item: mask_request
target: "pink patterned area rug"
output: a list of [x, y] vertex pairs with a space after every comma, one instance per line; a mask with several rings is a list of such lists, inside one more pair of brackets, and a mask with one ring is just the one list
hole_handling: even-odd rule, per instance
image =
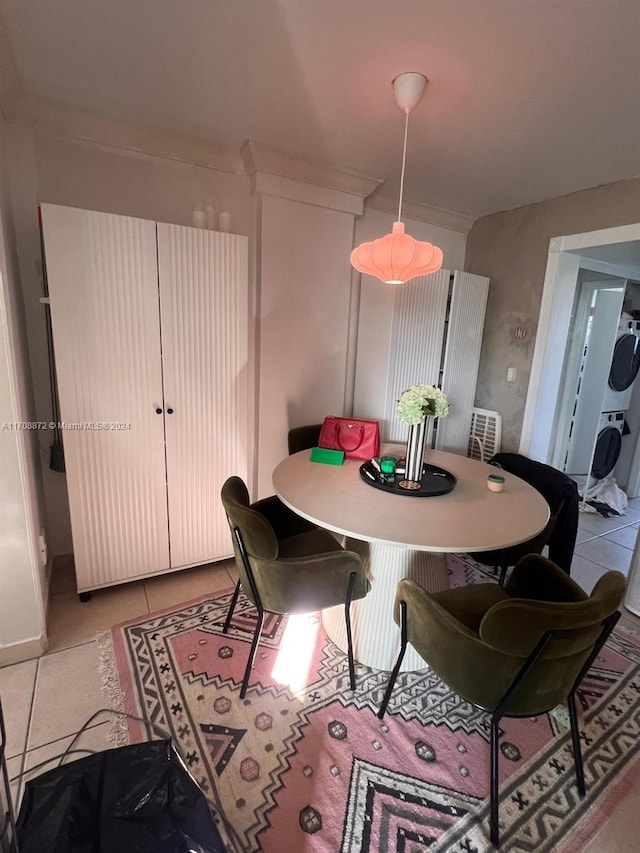
[[[358, 665], [356, 693], [349, 689], [346, 656], [325, 636], [319, 615], [271, 619], [265, 626], [246, 700], [239, 700], [239, 690], [254, 622], [252, 605], [242, 599], [228, 637], [221, 632], [232, 590], [145, 616], [112, 628], [112, 663], [117, 670], [116, 703], [129, 713], [146, 717], [171, 732], [191, 771], [207, 796], [216, 790], [240, 842], [238, 853], [419, 853], [426, 850], [480, 853], [493, 849], [488, 839], [489, 735], [487, 715], [461, 700], [428, 670], [401, 674], [384, 721], [376, 717], [389, 674]], [[640, 768], [640, 636], [619, 627], [583, 683], [578, 699], [588, 796], [582, 800], [577, 793], [568, 724], [560, 712], [529, 719], [504, 719], [500, 739], [501, 790], [500, 795], [501, 849], [558, 853], [578, 850], [610, 814]], [[451, 585], [487, 581], [486, 572], [471, 560], [450, 557]], [[146, 738], [143, 728], [130, 722], [127, 735], [132, 743]]]

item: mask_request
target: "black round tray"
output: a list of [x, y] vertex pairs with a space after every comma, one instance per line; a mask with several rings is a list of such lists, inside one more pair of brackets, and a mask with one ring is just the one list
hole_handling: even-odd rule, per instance
[[360, 466], [359, 470], [361, 478], [366, 484], [386, 492], [407, 496], [420, 497], [440, 496], [451, 492], [455, 487], [457, 481], [454, 475], [442, 468], [427, 463], [423, 463], [423, 474], [420, 488], [415, 490], [400, 488], [399, 483], [406, 478], [399, 474], [395, 475], [393, 484], [389, 484], [382, 482], [380, 474], [372, 464], [367, 461]]

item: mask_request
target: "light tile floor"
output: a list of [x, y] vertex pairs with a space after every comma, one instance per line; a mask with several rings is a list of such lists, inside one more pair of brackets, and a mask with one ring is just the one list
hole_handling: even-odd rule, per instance
[[[116, 624], [147, 613], [161, 610], [215, 591], [233, 588], [238, 577], [231, 560], [93, 592], [90, 602], [80, 603], [76, 592], [73, 560], [69, 558], [57, 561], [51, 583], [48, 615], [49, 651], [43, 657], [0, 669], [0, 690], [7, 733], [8, 772], [11, 779], [33, 769], [12, 785], [13, 800], [17, 810], [24, 781], [56, 766], [55, 761], [43, 767], [37, 765], [64, 752], [72, 738], [91, 716], [107, 706], [102, 690], [96, 635]], [[106, 737], [112, 721], [106, 714], [93, 721], [89, 729], [81, 735], [73, 748], [97, 751], [113, 747]]]
[[[25, 780], [56, 765], [39, 763], [63, 753], [80, 727], [95, 713], [107, 705], [102, 695], [96, 634], [130, 618], [169, 607], [211, 592], [233, 587], [238, 577], [231, 560], [95, 592], [89, 602], [80, 603], [76, 593], [72, 559], [58, 561], [52, 582], [48, 616], [49, 650], [44, 657], [0, 669], [0, 687], [8, 738], [8, 766], [10, 778], [26, 773], [20, 782], [13, 783], [13, 798], [17, 808]], [[640, 499], [632, 500], [625, 516], [606, 519], [598, 515], [582, 514], [571, 575], [589, 593], [599, 577], [612, 567], [628, 572], [640, 520]], [[640, 783], [620, 802], [612, 820], [603, 825], [583, 853], [630, 853], [637, 849], [637, 839], [640, 835]], [[110, 720], [97, 717], [73, 748], [96, 751], [111, 747], [107, 739]], [[625, 610], [622, 619], [640, 629], [640, 620]]]

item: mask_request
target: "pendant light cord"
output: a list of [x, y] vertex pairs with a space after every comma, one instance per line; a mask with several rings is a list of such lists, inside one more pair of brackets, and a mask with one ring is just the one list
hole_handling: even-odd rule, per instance
[[410, 110], [407, 108], [405, 111], [405, 126], [404, 135], [403, 154], [401, 175], [400, 188], [400, 193], [398, 213], [397, 221], [401, 221], [404, 182], [406, 159], [409, 114]]

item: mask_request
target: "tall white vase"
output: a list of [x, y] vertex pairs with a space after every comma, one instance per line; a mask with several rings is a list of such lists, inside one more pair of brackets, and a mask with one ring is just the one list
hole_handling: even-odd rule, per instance
[[[407, 441], [406, 454], [405, 481], [418, 484], [412, 488], [419, 488], [422, 477], [426, 434], [427, 435], [426, 418], [417, 424], [409, 425], [409, 432]], [[411, 488], [409, 485], [404, 488]]]

